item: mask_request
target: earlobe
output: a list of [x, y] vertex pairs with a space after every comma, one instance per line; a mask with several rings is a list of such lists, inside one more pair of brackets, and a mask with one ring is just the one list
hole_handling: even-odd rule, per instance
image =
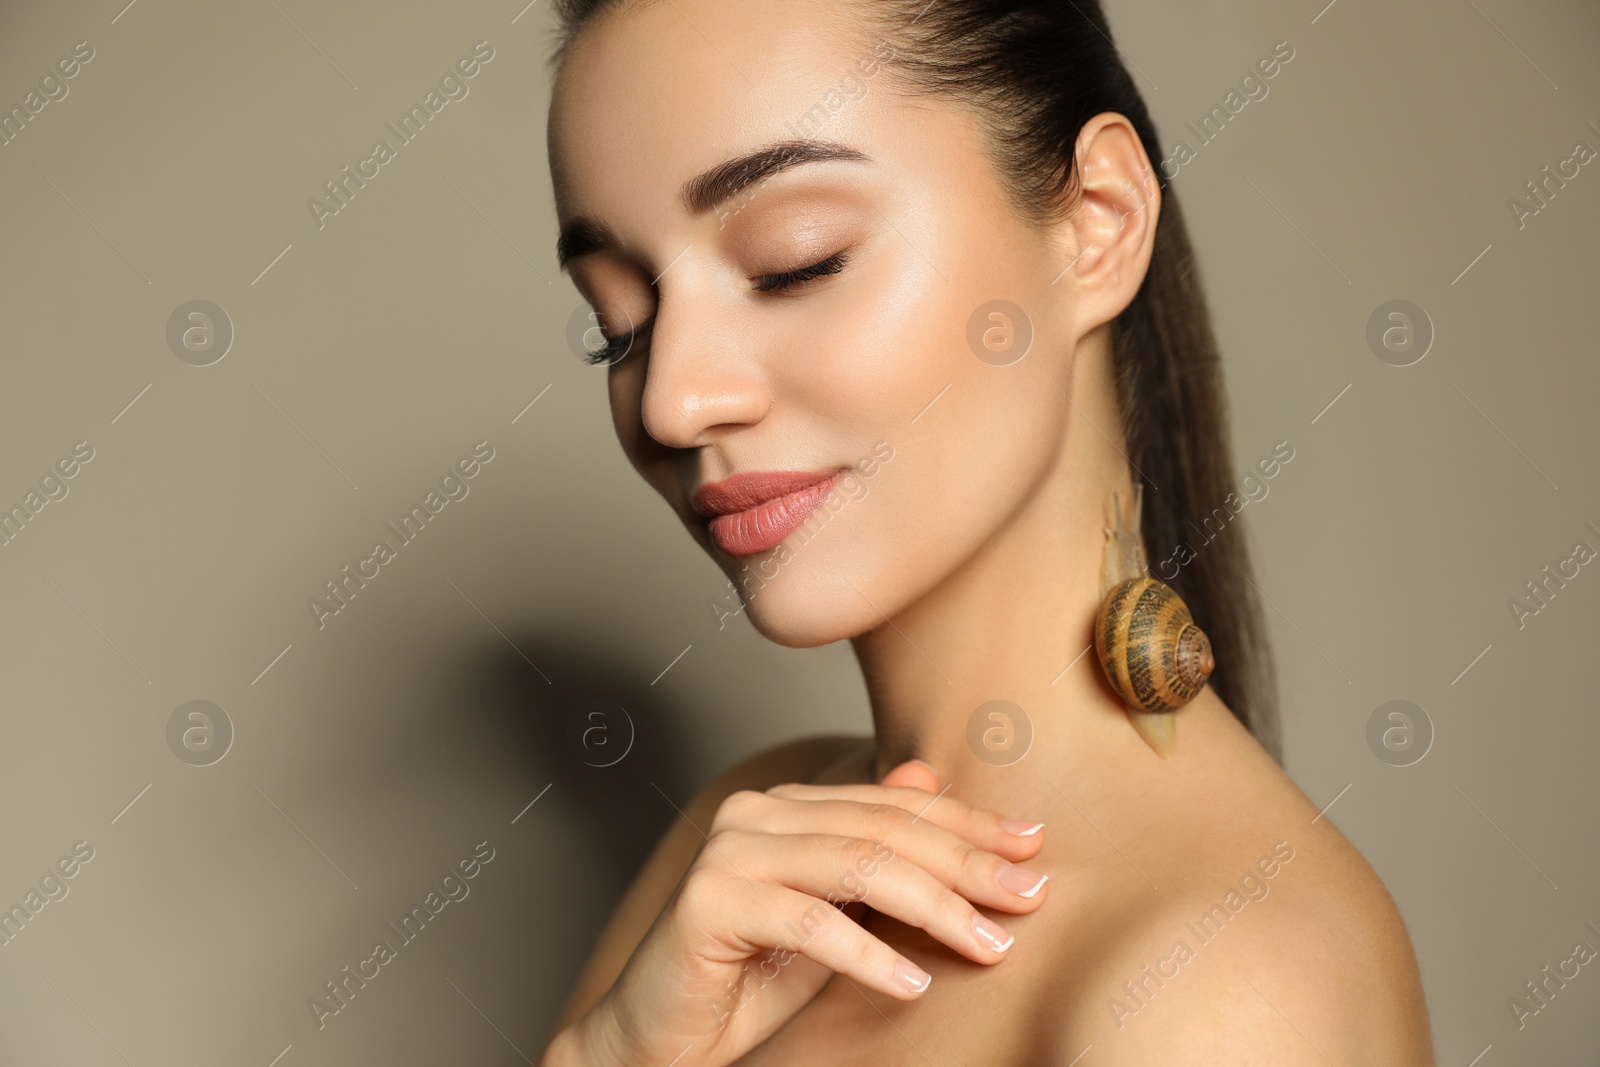
[[1107, 321], [1127, 306], [1138, 290], [1150, 260], [1160, 202], [1160, 186], [1136, 132], [1122, 115], [1106, 112], [1090, 120], [1079, 134], [1078, 151], [1081, 193], [1078, 207], [1068, 223], [1077, 250], [1072, 268], [1080, 292], [1103, 299], [1105, 306], [1098, 309], [1100, 321]]

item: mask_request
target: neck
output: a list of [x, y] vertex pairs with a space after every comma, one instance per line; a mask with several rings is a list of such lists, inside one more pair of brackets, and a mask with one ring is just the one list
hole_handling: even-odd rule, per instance
[[[1037, 796], [1045, 781], [1090, 761], [1144, 745], [1126, 722], [1121, 702], [1105, 683], [1091, 643], [1093, 619], [1101, 601], [1099, 585], [1110, 493], [1131, 499], [1133, 485], [1123, 448], [1109, 365], [1108, 339], [1102, 331], [1079, 347], [1064, 442], [1049, 470], [1011, 519], [958, 568], [888, 622], [851, 640], [867, 683], [877, 739], [875, 781], [900, 762], [915, 757], [931, 763], [942, 779]], [[1021, 743], [1029, 744], [1025, 758], [1013, 759]], [[1000, 699], [1020, 710], [989, 704]]]

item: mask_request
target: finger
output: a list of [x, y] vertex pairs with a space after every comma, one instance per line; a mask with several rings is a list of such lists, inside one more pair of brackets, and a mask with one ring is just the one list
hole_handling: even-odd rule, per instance
[[914, 788], [930, 793], [937, 793], [940, 788], [936, 771], [931, 765], [919, 759], [912, 759], [901, 763], [886, 774], [879, 784], [885, 786]]
[[727, 920], [754, 951], [779, 948], [778, 962], [785, 962], [782, 952], [798, 953], [833, 972], [843, 974], [868, 987], [902, 1000], [915, 1000], [927, 991], [932, 977], [828, 903], [786, 886], [759, 883], [745, 898], [738, 917]]
[[797, 801], [749, 791], [728, 798], [716, 821], [717, 832], [741, 831], [771, 835], [830, 834], [867, 840], [882, 845], [888, 858], [909, 861], [970, 902], [1019, 914], [1029, 913], [1041, 906], [1048, 895], [1043, 891], [1047, 876], [966, 841], [950, 831], [894, 805], [835, 799]]
[[827, 833], [778, 835], [729, 830], [713, 836], [717, 855], [732, 864], [726, 875], [751, 879], [746, 885], [776, 884], [833, 903], [863, 899], [875, 910], [917, 928], [977, 963], [998, 963], [1015, 940], [1004, 927], [978, 912], [968, 900], [923, 868], [895, 856], [892, 850], [873, 841]]
[[929, 821], [980, 847], [1014, 861], [1026, 860], [1036, 855], [1043, 846], [1043, 823], [1035, 820], [1007, 818], [993, 812], [972, 807], [943, 793], [932, 796], [918, 789], [872, 785], [822, 786], [793, 783], [779, 785], [766, 790], [767, 795], [795, 800], [851, 800], [866, 804], [889, 804], [909, 812], [920, 820]]

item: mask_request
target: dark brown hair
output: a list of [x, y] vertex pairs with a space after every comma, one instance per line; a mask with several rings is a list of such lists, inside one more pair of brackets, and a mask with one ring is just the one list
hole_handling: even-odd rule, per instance
[[[1150, 267], [1134, 300], [1111, 322], [1112, 356], [1129, 460], [1144, 481], [1143, 540], [1152, 554], [1189, 542], [1195, 556], [1168, 583], [1181, 595], [1212, 642], [1217, 666], [1209, 685], [1274, 758], [1280, 758], [1274, 675], [1242, 531], [1232, 521], [1203, 546], [1191, 543], [1185, 526], [1209, 516], [1233, 492], [1231, 450], [1219, 354], [1181, 208], [1172, 187], [1164, 183]], [[866, 39], [887, 40], [894, 50], [883, 68], [896, 85], [916, 94], [945, 96], [979, 116], [990, 156], [1019, 217], [1038, 226], [1070, 217], [1081, 197], [1076, 136], [1092, 117], [1108, 110], [1127, 117], [1152, 162], [1164, 156], [1143, 98], [1121, 59], [1098, 0], [850, 0], [862, 19]], [[558, 66], [577, 33], [600, 13], [632, 0], [554, 0], [560, 29], [550, 62]]]

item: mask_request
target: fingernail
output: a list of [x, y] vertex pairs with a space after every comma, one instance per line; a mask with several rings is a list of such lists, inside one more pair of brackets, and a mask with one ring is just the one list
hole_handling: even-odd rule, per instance
[[921, 969], [907, 960], [901, 959], [896, 966], [895, 972], [896, 978], [914, 992], [919, 994], [925, 991], [931, 982], [931, 976]]
[[915, 762], [922, 765], [937, 776], [937, 771], [931, 764], [926, 761], [919, 758], [913, 758], [907, 762]]
[[1000, 868], [997, 877], [998, 884], [1009, 892], [1024, 898], [1032, 898], [1047, 880], [1048, 876], [1023, 867], [1008, 864]]
[[988, 944], [990, 948], [997, 952], [1004, 952], [1014, 943], [1014, 935], [1010, 935], [999, 925], [979, 914], [974, 914], [972, 925], [975, 933]]
[[1032, 836], [1044, 827], [1044, 822], [1032, 823], [1027, 821], [1007, 818], [1001, 820], [1000, 824], [1002, 829], [1008, 833], [1018, 836]]

